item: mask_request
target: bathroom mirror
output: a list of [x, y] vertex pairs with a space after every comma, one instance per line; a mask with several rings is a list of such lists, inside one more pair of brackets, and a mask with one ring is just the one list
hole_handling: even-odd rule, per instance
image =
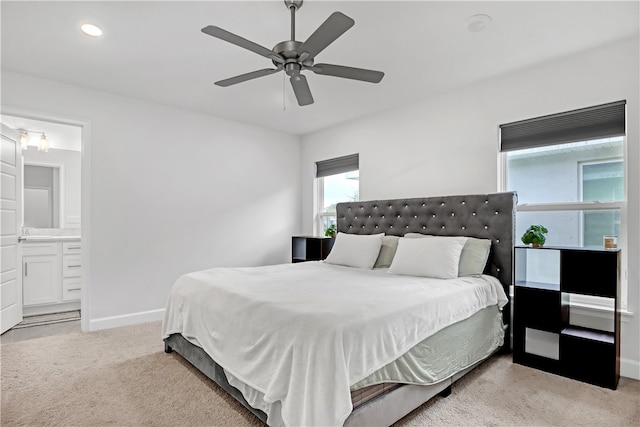
[[24, 226], [35, 228], [58, 228], [60, 223], [59, 217], [60, 205], [60, 187], [59, 183], [60, 171], [58, 167], [31, 165], [24, 165]]

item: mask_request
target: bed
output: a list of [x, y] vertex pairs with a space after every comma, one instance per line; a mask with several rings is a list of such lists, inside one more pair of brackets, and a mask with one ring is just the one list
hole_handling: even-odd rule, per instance
[[[511, 193], [453, 196], [342, 203], [337, 206], [338, 239], [327, 261], [259, 267], [227, 269], [219, 268], [191, 273], [180, 278], [172, 288], [162, 328], [166, 352], [177, 352], [269, 425], [390, 425], [434, 396], [451, 393], [451, 385], [509, 341], [510, 311], [506, 297], [512, 278], [515, 194]], [[421, 264], [400, 262], [421, 248], [452, 248], [460, 253], [471, 239], [489, 243], [488, 259], [482, 275], [439, 278], [415, 276], [410, 268], [423, 268]], [[371, 269], [335, 264], [347, 241], [381, 240], [398, 242], [392, 265]], [[438, 364], [424, 362], [428, 357], [445, 362]], [[369, 242], [362, 251], [350, 251], [358, 257], [368, 249]]]

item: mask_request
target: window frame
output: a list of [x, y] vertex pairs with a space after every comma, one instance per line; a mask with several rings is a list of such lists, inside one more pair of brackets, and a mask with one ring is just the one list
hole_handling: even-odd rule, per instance
[[[314, 235], [325, 236], [324, 223], [324, 219], [334, 217], [337, 224], [337, 214], [335, 213], [324, 212], [324, 177], [315, 177], [315, 184], [316, 198], [314, 212]], [[352, 169], [359, 172], [359, 169]], [[358, 188], [360, 186], [358, 181]], [[333, 176], [332, 174], [327, 176]]]

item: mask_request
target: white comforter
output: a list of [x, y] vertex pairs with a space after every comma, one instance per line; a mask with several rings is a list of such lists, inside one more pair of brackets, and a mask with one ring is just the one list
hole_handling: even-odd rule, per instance
[[203, 349], [230, 374], [264, 395], [266, 403], [280, 402], [282, 421], [288, 426], [342, 426], [352, 409], [349, 387], [403, 354], [419, 342], [447, 326], [469, 317], [486, 306], [506, 304], [507, 299], [499, 282], [491, 277], [443, 280], [394, 275], [381, 270], [364, 270], [327, 264], [322, 261], [261, 267], [241, 268], [218, 268], [187, 274], [178, 279], [170, 292], [163, 324], [163, 339], [176, 332]]

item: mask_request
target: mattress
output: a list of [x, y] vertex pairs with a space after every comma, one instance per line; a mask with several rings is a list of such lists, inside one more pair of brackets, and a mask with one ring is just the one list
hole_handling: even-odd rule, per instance
[[[342, 425], [352, 410], [350, 387], [397, 359], [423, 340], [448, 326], [468, 318], [486, 307], [505, 304], [507, 300], [501, 285], [496, 279], [489, 276], [443, 280], [393, 275], [382, 271], [364, 270], [309, 262], [305, 263], [249, 268], [219, 268], [184, 275], [172, 286], [163, 324], [163, 338], [177, 332], [202, 349], [224, 369], [232, 386], [235, 380], [250, 387], [245, 397], [252, 407], [266, 406], [270, 424], [301, 425]], [[281, 423], [273, 419], [268, 411], [276, 405], [282, 415]]]

